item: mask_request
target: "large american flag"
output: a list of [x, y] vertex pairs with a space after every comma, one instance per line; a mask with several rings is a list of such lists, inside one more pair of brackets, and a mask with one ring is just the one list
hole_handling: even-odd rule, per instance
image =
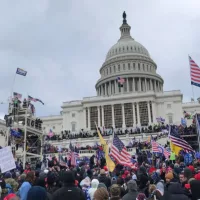
[[152, 152], [155, 153], [161, 153], [166, 157], [164, 158], [168, 158], [169, 157], [171, 153], [164, 148], [163, 146], [158, 143], [154, 141], [151, 142], [152, 146]]
[[133, 163], [131, 161], [131, 156], [128, 152], [125, 146], [121, 140], [117, 137], [118, 136], [114, 134], [113, 143], [111, 147], [111, 149], [110, 156], [119, 164], [130, 167], [133, 167]]
[[75, 149], [71, 143], [70, 141], [69, 150], [70, 148], [69, 157], [67, 157], [71, 160], [71, 164], [72, 166], [76, 166], [76, 161], [79, 156], [78, 151], [77, 153], [76, 148]]
[[186, 141], [180, 137], [180, 136], [177, 130], [175, 129], [177, 128], [174, 128], [170, 127], [169, 137], [172, 143], [177, 146], [182, 148], [183, 149], [188, 152], [192, 151], [192, 152], [194, 151], [192, 147], [186, 142], [188, 141]]
[[199, 87], [200, 87], [200, 69], [199, 67], [189, 55], [190, 72], [191, 80], [191, 84], [196, 86]]

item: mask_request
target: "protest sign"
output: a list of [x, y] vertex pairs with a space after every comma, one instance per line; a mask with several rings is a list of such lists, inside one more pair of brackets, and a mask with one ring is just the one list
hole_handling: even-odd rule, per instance
[[1, 173], [4, 173], [11, 170], [16, 168], [16, 166], [14, 158], [12, 153], [11, 148], [12, 147], [9, 146], [5, 147], [1, 149], [0, 150], [0, 163]]

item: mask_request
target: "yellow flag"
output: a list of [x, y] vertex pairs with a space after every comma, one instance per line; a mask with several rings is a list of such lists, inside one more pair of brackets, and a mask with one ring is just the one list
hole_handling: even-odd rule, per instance
[[100, 140], [100, 142], [103, 148], [103, 150], [105, 154], [106, 163], [109, 171], [112, 172], [113, 172], [113, 171], [115, 168], [115, 164], [112, 160], [109, 155], [109, 147], [105, 140], [103, 138], [101, 134], [97, 128], [98, 135]]
[[175, 155], [178, 155], [180, 151], [180, 150], [184, 149], [174, 144], [170, 141], [170, 145], [171, 151], [175, 153]]

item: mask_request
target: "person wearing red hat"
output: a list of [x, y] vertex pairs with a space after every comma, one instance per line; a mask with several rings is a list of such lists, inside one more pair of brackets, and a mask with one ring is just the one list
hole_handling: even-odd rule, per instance
[[12, 193], [8, 195], [2, 200], [19, 200], [19, 198], [16, 194]]

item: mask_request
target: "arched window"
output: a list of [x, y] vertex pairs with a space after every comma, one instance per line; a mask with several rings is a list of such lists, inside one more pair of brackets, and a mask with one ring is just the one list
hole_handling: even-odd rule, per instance
[[125, 64], [123, 64], [123, 70], [125, 70]]
[[110, 73], [112, 73], [112, 70], [110, 66]]
[[140, 63], [138, 63], [138, 70], [140, 70]]
[[72, 122], [71, 125], [71, 131], [74, 132], [76, 131], [76, 122]]
[[108, 67], [107, 69], [107, 76], [108, 74]]
[[130, 63], [128, 63], [128, 70], [130, 70]]
[[118, 71], [120, 71], [120, 65], [118, 65]]
[[114, 74], [116, 71], [116, 67], [114, 65]]
[[145, 71], [145, 65], [143, 63], [143, 71]]
[[133, 70], [135, 70], [135, 63], [133, 63]]

